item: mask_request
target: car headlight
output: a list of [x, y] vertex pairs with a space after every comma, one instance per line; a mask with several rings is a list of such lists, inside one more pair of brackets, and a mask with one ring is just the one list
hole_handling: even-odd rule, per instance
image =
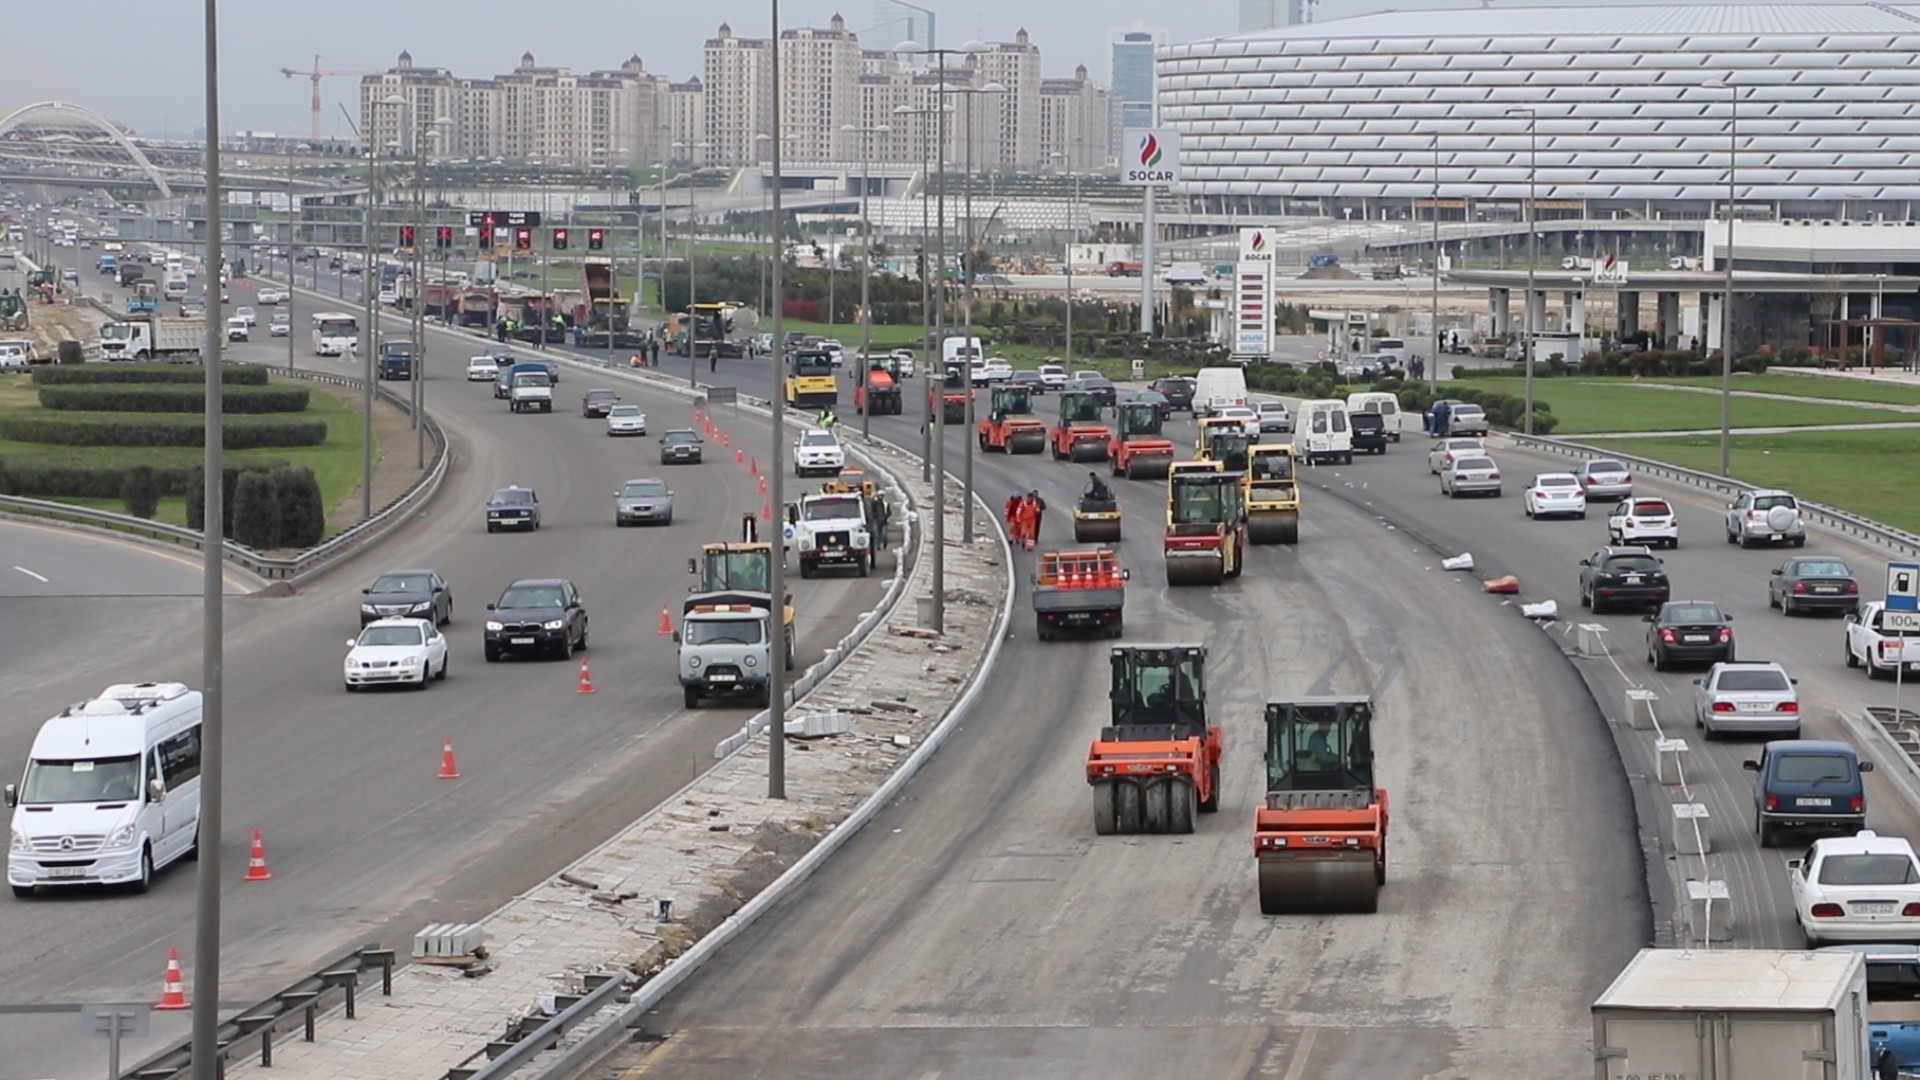
[[799, 542], [800, 550], [805, 551], [811, 551], [815, 545], [813, 539], [810, 535], [800, 537]]
[[25, 852], [30, 849], [25, 835], [18, 829], [11, 830], [10, 851], [15, 852]]
[[503, 630], [503, 623], [495, 620], [488, 620], [485, 624], [485, 630], [491, 632], [498, 632]]
[[351, 656], [345, 658], [344, 665], [345, 669], [350, 671], [358, 669], [360, 665], [358, 660]]
[[547, 630], [557, 630], [562, 629], [565, 624], [565, 619], [554, 619], [543, 622], [542, 627]]
[[744, 657], [744, 665], [749, 668], [757, 667], [757, 661], [755, 657], [751, 656]]
[[420, 612], [428, 610], [432, 607], [432, 600], [418, 602], [410, 607], [410, 612]]
[[690, 669], [697, 669], [702, 666], [702, 662], [701, 658], [697, 656], [693, 656], [688, 658], [687, 662]]
[[360, 606], [363, 613], [377, 613], [377, 609], [375, 605], [371, 603], [364, 603]]
[[136, 836], [136, 825], [129, 823], [118, 828], [110, 835], [102, 846], [104, 850], [126, 849], [134, 844]]

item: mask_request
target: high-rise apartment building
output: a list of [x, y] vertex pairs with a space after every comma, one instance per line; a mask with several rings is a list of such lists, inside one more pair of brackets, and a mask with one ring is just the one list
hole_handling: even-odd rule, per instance
[[1087, 68], [1081, 64], [1071, 79], [1045, 79], [1040, 88], [1038, 117], [1041, 159], [1038, 166], [1048, 171], [1091, 172], [1105, 168], [1111, 152], [1109, 136], [1112, 104], [1108, 90], [1090, 80]]
[[783, 153], [794, 160], [811, 162], [846, 161], [858, 157], [858, 141], [840, 128], [858, 123], [860, 108], [860, 75], [865, 60], [858, 38], [846, 28], [842, 17], [835, 14], [826, 28], [790, 28], [780, 35], [781, 127], [790, 140]]
[[992, 43], [988, 51], [971, 55], [976, 87], [996, 83], [1006, 88], [1002, 94], [982, 95], [973, 105], [977, 144], [972, 152], [976, 167], [991, 169], [1034, 168], [1045, 164], [1040, 135], [1041, 54], [1025, 29], [1020, 29], [1012, 42]]
[[736, 166], [757, 162], [764, 156], [755, 136], [772, 130], [772, 81], [771, 46], [768, 40], [738, 38], [724, 22], [714, 37], [705, 41], [702, 82], [704, 94], [705, 151], [683, 150], [677, 158], [707, 164]]

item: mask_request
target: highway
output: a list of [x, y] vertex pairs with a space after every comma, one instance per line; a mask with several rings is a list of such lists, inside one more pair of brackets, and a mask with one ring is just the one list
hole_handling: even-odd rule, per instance
[[[671, 640], [657, 632], [660, 610], [686, 593], [685, 563], [700, 542], [736, 536], [740, 516], [761, 508], [754, 480], [727, 455], [661, 473], [653, 438], [612, 440], [574, 404], [593, 381], [564, 371], [554, 414], [510, 415], [488, 384], [463, 381], [468, 344], [435, 334], [428, 366], [428, 406], [451, 433], [455, 460], [445, 489], [412, 526], [290, 596], [233, 596], [227, 602], [227, 868], [233, 881], [224, 908], [224, 1004], [245, 1007], [366, 940], [404, 947], [424, 922], [477, 919], [596, 845], [711, 765], [713, 744], [745, 720], [744, 707], [682, 708]], [[0, 949], [0, 1078], [92, 1075], [104, 1066], [104, 1043], [81, 1036], [73, 1013], [21, 1013], [18, 1007], [154, 999], [168, 946], [180, 946], [192, 986], [193, 873], [190, 866], [162, 872], [151, 895], [68, 894], [7, 901], [7, 942]], [[151, 678], [201, 682], [198, 597], [37, 597], [0, 600], [35, 621], [5, 620], [6, 646], [30, 634], [24, 665], [8, 650], [9, 719], [0, 723], [0, 764], [15, 777], [42, 720], [111, 682]], [[358, 592], [383, 568], [429, 566], [446, 574], [456, 592], [451, 677], [428, 692], [344, 693], [338, 666], [357, 624]], [[581, 587], [590, 616], [594, 696], [577, 696], [577, 666], [536, 660], [485, 665], [480, 646], [483, 606], [515, 577], [570, 575]], [[814, 661], [877, 600], [885, 578], [795, 581], [801, 665]], [[621, 480], [662, 473], [677, 493], [673, 526], [616, 530], [610, 503]], [[534, 487], [543, 503], [544, 527], [534, 534], [486, 534], [481, 511], [491, 490], [512, 482]], [[647, 410], [653, 435], [691, 417], [686, 399], [623, 385], [621, 393]], [[273, 882], [241, 885], [247, 830], [264, 830]], [[286, 342], [265, 337], [268, 307], [253, 343], [233, 348], [235, 358], [284, 364]], [[186, 1033], [184, 1017], [159, 1015], [151, 1039], [125, 1048], [129, 1062]], [[464, 780], [435, 780], [442, 738], [453, 737]], [[154, 569], [154, 587], [197, 593], [197, 572]], [[75, 545], [67, 562], [35, 558], [51, 584], [87, 562]], [[766, 426], [744, 419], [728, 424], [733, 434], [764, 449]], [[303, 336], [294, 349], [299, 365], [339, 371], [339, 362], [314, 357]], [[318, 307], [301, 294], [292, 309], [297, 334]], [[234, 306], [252, 299], [244, 279], [231, 290]]]

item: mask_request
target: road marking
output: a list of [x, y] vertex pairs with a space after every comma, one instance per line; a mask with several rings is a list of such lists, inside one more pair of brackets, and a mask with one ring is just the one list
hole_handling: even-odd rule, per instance
[[15, 565], [13, 569], [34, 579], [44, 584], [50, 583], [48, 578], [22, 566]]
[[1317, 1029], [1310, 1027], [1302, 1031], [1302, 1038], [1295, 1048], [1288, 1068], [1283, 1080], [1299, 1080], [1305, 1073], [1313, 1047]]

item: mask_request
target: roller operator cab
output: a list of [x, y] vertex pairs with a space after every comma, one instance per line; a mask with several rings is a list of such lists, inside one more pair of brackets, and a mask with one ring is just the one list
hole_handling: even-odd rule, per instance
[[1237, 422], [1202, 420], [1199, 444], [1196, 448], [1196, 459], [1219, 461], [1226, 471], [1245, 472], [1254, 441]]
[[1048, 437], [1046, 425], [1034, 415], [1031, 402], [1031, 390], [1025, 386], [1003, 385], [992, 389], [989, 415], [978, 422], [977, 434], [981, 450], [1021, 454], [1038, 453], [1047, 445]]
[[1159, 406], [1150, 402], [1128, 402], [1118, 406], [1116, 414], [1116, 429], [1108, 447], [1113, 475], [1134, 478], [1159, 479], [1167, 475], [1176, 455], [1174, 444], [1162, 435], [1164, 418]]
[[832, 353], [823, 348], [798, 349], [790, 355], [784, 386], [785, 401], [789, 407], [804, 408], [826, 408], [838, 405], [838, 384], [834, 371]]
[[1113, 434], [1104, 422], [1104, 398], [1099, 392], [1069, 390], [1061, 394], [1059, 418], [1051, 433], [1052, 455], [1055, 460], [1070, 460], [1074, 462], [1099, 462], [1107, 459]]
[[1168, 525], [1163, 548], [1169, 585], [1214, 584], [1241, 574], [1247, 528], [1243, 487], [1244, 473], [1178, 468], [1169, 477]]
[[972, 395], [967, 365], [950, 363], [945, 366], [942, 380], [936, 385], [929, 379], [928, 394], [928, 409], [930, 413], [938, 407], [941, 425], [965, 424], [967, 417], [968, 405]]
[[1094, 794], [1094, 831], [1101, 835], [1143, 833], [1193, 833], [1196, 814], [1219, 810], [1223, 740], [1221, 727], [1209, 723], [1205, 680], [1206, 646], [1198, 644], [1113, 646], [1110, 655], [1110, 718], [1089, 748], [1085, 774]]
[[1265, 710], [1267, 793], [1256, 814], [1254, 842], [1262, 914], [1344, 911], [1375, 912], [1387, 872], [1387, 792], [1375, 786], [1371, 725], [1375, 706], [1367, 697], [1319, 696], [1269, 702]]

